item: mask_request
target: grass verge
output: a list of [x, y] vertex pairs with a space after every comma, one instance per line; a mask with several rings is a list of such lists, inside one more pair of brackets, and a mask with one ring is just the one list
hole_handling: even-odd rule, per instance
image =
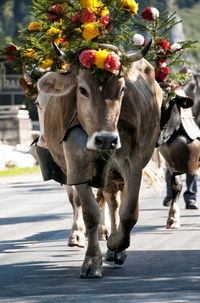
[[40, 172], [40, 167], [41, 166], [37, 165], [32, 168], [21, 168], [14, 166], [15, 167], [10, 167], [6, 170], [0, 171], [0, 178], [2, 177], [6, 177], [18, 175], [30, 174], [38, 172]]

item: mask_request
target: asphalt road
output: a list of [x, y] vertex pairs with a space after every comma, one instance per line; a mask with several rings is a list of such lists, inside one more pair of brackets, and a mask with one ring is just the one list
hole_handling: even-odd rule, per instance
[[[200, 302], [200, 210], [185, 210], [182, 195], [180, 200], [181, 216], [181, 230], [166, 230], [165, 225], [168, 209], [162, 206], [162, 202], [165, 192], [165, 185], [160, 193], [156, 192], [143, 181], [140, 197], [140, 218], [131, 235], [131, 245], [127, 252], [128, 258], [123, 266], [117, 266], [104, 262], [104, 277], [100, 279], [79, 279], [79, 270], [84, 258], [85, 249], [71, 248], [67, 247], [67, 239], [69, 235], [72, 218], [72, 210], [63, 187], [53, 182], [44, 183], [36, 179], [23, 184], [24, 180], [20, 179], [20, 183], [0, 182], [0, 302], [9, 303], [26, 302], [30, 303], [85, 302], [90, 303], [102, 302], [106, 303], [115, 302], [154, 302], [158, 303], [165, 302]], [[106, 251], [106, 242], [100, 242], [103, 255]]]

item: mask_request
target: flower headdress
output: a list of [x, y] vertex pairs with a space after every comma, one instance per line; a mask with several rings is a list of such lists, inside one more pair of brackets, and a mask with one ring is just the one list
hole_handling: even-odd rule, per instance
[[[141, 13], [141, 21], [134, 16], [138, 13], [138, 4], [133, 0], [37, 0], [33, 0], [33, 8], [37, 17], [37, 21], [33, 22], [25, 29], [21, 31], [18, 46], [12, 44], [5, 49], [4, 54], [20, 72], [24, 64], [35, 82], [44, 73], [50, 70], [60, 72], [65, 72], [71, 66], [88, 69], [95, 73], [95, 74], [101, 82], [108, 76], [113, 75], [118, 75], [121, 71], [123, 66], [128, 66], [131, 61], [126, 55], [127, 50], [140, 48], [145, 46], [146, 42], [144, 37], [140, 34], [136, 33], [136, 30], [142, 31], [151, 35], [153, 43], [148, 59], [154, 64], [157, 80], [161, 82], [176, 78], [180, 80], [180, 76], [177, 74], [170, 73], [171, 66], [177, 65], [181, 65], [184, 61], [181, 55], [183, 49], [191, 47], [192, 43], [191, 41], [176, 43], [170, 43], [167, 36], [169, 31], [176, 24], [174, 14], [169, 17], [161, 13], [155, 8], [150, 5]], [[62, 61], [58, 58], [53, 50], [55, 43], [62, 52]]]
[[[109, 75], [118, 75], [122, 65], [126, 65], [129, 60], [123, 60], [123, 55], [120, 58], [119, 54], [107, 45], [112, 45], [119, 46], [123, 40], [123, 46], [120, 50], [123, 54], [125, 46], [131, 41], [132, 34], [131, 31], [132, 18], [138, 12], [138, 4], [133, 0], [82, 0], [78, 1], [68, 0], [53, 0], [49, 1], [43, 0], [33, 0], [33, 8], [37, 17], [37, 21], [31, 23], [26, 29], [22, 30], [19, 39], [19, 46], [12, 45], [4, 50], [8, 60], [12, 62], [19, 71], [22, 67], [22, 65], [26, 65], [27, 70], [37, 70], [37, 74], [44, 73], [49, 70], [63, 72], [73, 65], [82, 68], [90, 69], [102, 80]], [[56, 56], [53, 50], [53, 43], [54, 41], [64, 54], [64, 60], [61, 62]], [[124, 32], [129, 32], [125, 37]]]

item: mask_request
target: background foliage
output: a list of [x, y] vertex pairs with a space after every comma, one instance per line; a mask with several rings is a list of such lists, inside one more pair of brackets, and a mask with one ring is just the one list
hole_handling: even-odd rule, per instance
[[[32, 4], [32, 0], [0, 0], [0, 36], [1, 46], [7, 45], [10, 41], [16, 42], [19, 30], [27, 26], [30, 22], [34, 21], [31, 12], [30, 8]], [[151, 5], [160, 9], [168, 7], [170, 2], [172, 7], [178, 14], [183, 20], [183, 28], [186, 40], [200, 41], [200, 23], [198, 20], [200, 20], [200, 0], [174, 0], [168, 1], [152, 0]], [[199, 67], [200, 57], [200, 43], [199, 41], [197, 49], [192, 50], [186, 55], [190, 57], [193, 56], [193, 62], [194, 60]], [[139, 4], [139, 13], [147, 6], [148, 2], [143, 0], [138, 0]]]

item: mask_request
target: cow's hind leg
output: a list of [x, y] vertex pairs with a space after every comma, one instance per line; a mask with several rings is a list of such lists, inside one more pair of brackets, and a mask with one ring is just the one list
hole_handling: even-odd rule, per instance
[[178, 203], [179, 198], [182, 187], [181, 176], [179, 175], [172, 174], [171, 178], [172, 190], [172, 201], [169, 212], [166, 227], [168, 229], [176, 229], [180, 228], [180, 212], [179, 208]]
[[68, 194], [69, 200], [72, 206], [73, 210], [73, 222], [72, 224], [70, 236], [68, 240], [68, 246], [72, 247], [75, 246], [82, 248], [85, 247], [85, 227], [82, 214], [82, 206], [79, 199], [76, 189], [71, 186], [66, 186], [66, 189]]
[[[120, 223], [118, 228], [116, 232], [112, 232], [108, 240], [108, 247], [111, 251], [115, 251], [115, 253], [121, 252], [128, 248], [130, 244], [130, 234], [131, 230], [136, 223], [138, 219], [138, 198], [141, 179], [142, 169], [136, 170], [136, 167], [133, 173], [129, 173], [125, 180], [122, 195], [122, 200], [119, 212], [120, 218]], [[128, 168], [124, 171], [128, 172]]]
[[99, 205], [100, 211], [100, 224], [98, 228], [98, 232], [99, 238], [100, 241], [104, 241], [107, 240], [110, 233], [110, 219], [108, 211], [108, 207], [105, 199], [103, 194], [103, 190], [101, 189], [100, 188], [97, 192], [96, 199]]
[[102, 277], [102, 258], [98, 238], [98, 226], [100, 222], [100, 212], [98, 204], [94, 196], [90, 187], [86, 184], [82, 184], [75, 186], [81, 201], [83, 212], [83, 217], [87, 231], [88, 235], [88, 245], [84, 261], [82, 265], [81, 269], [80, 278], [97, 278]]
[[[109, 209], [111, 225], [111, 234], [116, 233], [117, 230], [119, 225], [119, 217], [120, 197], [120, 191], [117, 190], [117, 191], [112, 192], [114, 191], [109, 192], [103, 191], [103, 194], [107, 202]], [[106, 255], [106, 260], [110, 262], [114, 262], [117, 264], [123, 264], [126, 258], [126, 252], [125, 250], [118, 252], [112, 251], [109, 249], [108, 248]]]

